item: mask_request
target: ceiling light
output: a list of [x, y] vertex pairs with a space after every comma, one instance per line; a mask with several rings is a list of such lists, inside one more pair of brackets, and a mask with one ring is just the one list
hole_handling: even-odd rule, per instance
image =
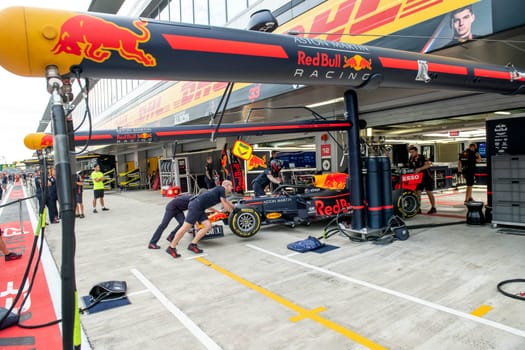
[[449, 137], [449, 134], [447, 133], [425, 133], [423, 134], [422, 135], [422, 136], [427, 137]]
[[345, 101], [343, 97], [339, 97], [337, 98], [320, 102], [305, 106], [308, 108], [314, 108], [328, 105], [337, 103]]
[[511, 115], [511, 112], [505, 111], [497, 111], [495, 112], [494, 113], [494, 114], [501, 115]]

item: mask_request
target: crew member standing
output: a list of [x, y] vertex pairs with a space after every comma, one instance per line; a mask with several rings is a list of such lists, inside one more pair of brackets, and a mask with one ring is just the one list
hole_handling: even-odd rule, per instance
[[45, 206], [45, 202], [46, 200], [43, 196], [42, 181], [40, 171], [38, 168], [35, 172], [34, 180], [35, 192], [36, 197], [38, 201], [39, 214], [42, 213]]
[[75, 194], [76, 204], [75, 213], [77, 218], [83, 218], [85, 217], [84, 213], [83, 196], [83, 179], [79, 172], [77, 172], [76, 175], [76, 189]]
[[104, 196], [104, 182], [105, 178], [103, 173], [100, 170], [100, 166], [101, 165], [97, 164], [94, 166], [94, 170], [91, 174], [91, 178], [93, 182], [94, 197], [93, 200], [93, 213], [97, 213], [96, 204], [98, 198], [102, 207], [102, 211], [108, 211], [109, 209], [105, 207]]
[[205, 181], [207, 189], [210, 189], [215, 187], [216, 186], [215, 181], [215, 177], [217, 173], [213, 165], [213, 160], [212, 156], [208, 156], [207, 159], [205, 166]]
[[431, 174], [430, 169], [432, 163], [422, 155], [418, 153], [418, 149], [414, 145], [410, 145], [409, 148], [410, 159], [409, 160], [409, 168], [414, 169], [414, 173], [417, 174], [421, 172], [423, 175], [423, 179], [418, 185], [416, 189], [416, 194], [421, 202], [421, 193], [424, 188], [428, 197], [431, 205], [431, 209], [426, 214], [433, 214], [437, 212], [435, 205], [435, 199], [433, 194], [434, 184], [434, 180]]
[[48, 212], [51, 223], [59, 223], [58, 201], [57, 182], [55, 174], [55, 167], [49, 168], [48, 181], [48, 188], [46, 200], [46, 205], [48, 208]]
[[477, 151], [476, 144], [471, 143], [468, 149], [461, 153], [458, 161], [458, 173], [462, 173], [465, 180], [467, 186], [465, 194], [465, 203], [469, 202], [474, 200], [472, 196], [472, 191], [474, 183], [476, 164], [477, 163], [481, 162], [481, 156]]

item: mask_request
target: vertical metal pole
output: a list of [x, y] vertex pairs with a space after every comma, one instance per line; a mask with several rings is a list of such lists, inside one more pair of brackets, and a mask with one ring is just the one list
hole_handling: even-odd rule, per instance
[[210, 0], [207, 0], [207, 24], [210, 25], [211, 25], [211, 21], [210, 4]]
[[62, 233], [62, 255], [61, 272], [62, 286], [61, 290], [62, 294], [62, 324], [63, 350], [74, 349], [74, 344], [73, 340], [75, 331], [75, 309], [77, 305], [76, 296], [74, 255], [75, 257], [75, 225], [74, 202], [72, 198], [71, 166], [69, 152], [69, 141], [67, 133], [66, 119], [61, 96], [58, 89], [62, 86], [60, 78], [54, 75], [53, 67], [48, 67], [48, 73], [51, 77], [48, 76], [48, 85], [52, 95], [53, 104], [52, 109], [52, 118], [54, 130], [54, 163], [57, 175], [57, 189], [60, 206]]
[[346, 111], [346, 117], [352, 126], [348, 131], [348, 150], [349, 174], [347, 187], [350, 189], [350, 203], [353, 209], [352, 220], [352, 229], [359, 230], [365, 228], [365, 209], [363, 197], [363, 184], [362, 167], [360, 153], [360, 147], [359, 124], [357, 98], [357, 94], [352, 90], [347, 90], [344, 95]]
[[[71, 182], [70, 183], [70, 194], [76, 193], [76, 175], [77, 165], [74, 153], [75, 149], [74, 142], [74, 129], [72, 117], [72, 114], [69, 114], [66, 119], [66, 128], [69, 150], [69, 157], [70, 171], [69, 173]], [[73, 338], [74, 350], [81, 350], [81, 335], [80, 314], [78, 302], [78, 293], [76, 285], [76, 278], [73, 278], [74, 294], [74, 298], [75, 304], [73, 308], [74, 314]], [[77, 203], [74, 195], [71, 196], [72, 208], [71, 218], [73, 221], [73, 228], [72, 233], [74, 245], [76, 245], [75, 238], [75, 232], [74, 225], [75, 221], [74, 217]], [[73, 255], [73, 263], [74, 261], [74, 253]]]

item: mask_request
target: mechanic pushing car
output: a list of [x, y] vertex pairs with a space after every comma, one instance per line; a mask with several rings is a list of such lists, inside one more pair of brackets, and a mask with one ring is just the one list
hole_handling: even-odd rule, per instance
[[253, 180], [252, 185], [254, 190], [254, 194], [256, 197], [265, 196], [265, 188], [271, 183], [279, 184], [282, 183], [282, 179], [280, 176], [280, 171], [282, 168], [282, 161], [278, 159], [273, 159], [270, 164], [270, 167], [266, 169], [261, 173]]

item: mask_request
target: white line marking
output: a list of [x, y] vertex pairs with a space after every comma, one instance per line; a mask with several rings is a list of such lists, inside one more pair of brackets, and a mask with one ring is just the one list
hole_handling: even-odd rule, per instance
[[410, 301], [441, 311], [460, 317], [479, 323], [525, 338], [525, 331], [518, 329], [496, 322], [485, 319], [444, 306], [415, 297], [399, 292], [373, 284], [340, 274], [329, 270], [292, 259], [250, 244], [247, 244], [248, 247], [289, 262], [323, 273], [369, 288]]
[[208, 256], [208, 254], [200, 254], [195, 256], [183, 258], [184, 261], [189, 260], [193, 260], [200, 257]]
[[147, 293], [151, 292], [147, 289], [139, 291], [137, 291], [132, 293], [128, 293], [127, 296], [133, 296]]
[[214, 349], [221, 350], [222, 348], [217, 344], [206, 334], [186, 315], [165, 296], [163, 295], [161, 291], [157, 288], [140, 272], [134, 268], [130, 270], [145, 286], [166, 308], [170, 312], [196, 337], [198, 341], [206, 347], [206, 349]]

